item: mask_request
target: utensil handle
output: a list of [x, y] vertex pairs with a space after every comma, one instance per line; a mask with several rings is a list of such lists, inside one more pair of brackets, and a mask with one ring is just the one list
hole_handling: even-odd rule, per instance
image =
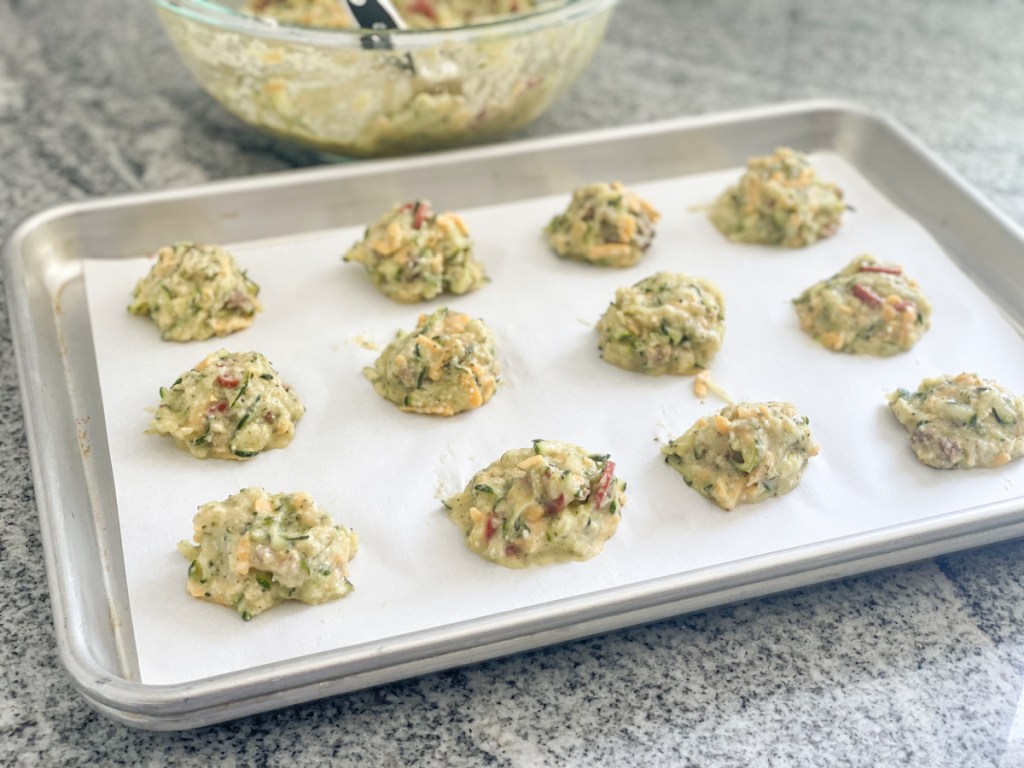
[[348, 6], [358, 25], [365, 29], [402, 29], [406, 28], [405, 22], [389, 0], [346, 0]]

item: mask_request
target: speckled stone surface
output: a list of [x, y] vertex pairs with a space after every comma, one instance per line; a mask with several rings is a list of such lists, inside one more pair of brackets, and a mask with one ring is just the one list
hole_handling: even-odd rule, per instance
[[[85, 707], [58, 663], [6, 309], [0, 307], [0, 765], [77, 765], [764, 766], [959, 766], [1005, 768], [1024, 765], [1024, 543], [1013, 542], [682, 618], [185, 733], [147, 733], [115, 724]], [[830, 3], [790, 0], [626, 0], [586, 77], [526, 135], [540, 135], [811, 97], [848, 98], [894, 115], [1018, 223], [1024, 223], [1024, 7], [1018, 0], [840, 0]], [[0, 0], [0, 241], [28, 214], [65, 201], [320, 164], [325, 158], [256, 133], [222, 112], [183, 71], [147, 2]]]

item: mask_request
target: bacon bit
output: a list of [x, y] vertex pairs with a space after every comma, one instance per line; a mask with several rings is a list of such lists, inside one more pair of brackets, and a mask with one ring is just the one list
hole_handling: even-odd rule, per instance
[[413, 228], [419, 230], [423, 224], [432, 214], [430, 207], [426, 202], [417, 202], [413, 212]]
[[485, 540], [490, 541], [493, 537], [496, 532], [495, 519], [493, 515], [489, 515], [487, 519], [485, 527]]
[[224, 308], [231, 310], [240, 310], [244, 312], [251, 311], [252, 306], [249, 297], [244, 291], [236, 290], [230, 296], [224, 303]]
[[853, 295], [866, 304], [870, 306], [879, 306], [884, 302], [872, 289], [860, 284], [854, 284], [852, 288]]
[[413, 0], [408, 6], [408, 11], [411, 13], [418, 13], [430, 19], [431, 21], [436, 22], [438, 17], [435, 9], [429, 0]]
[[907, 309], [911, 307], [915, 306], [914, 302], [905, 299], [893, 304], [894, 309], [898, 312], [902, 313]]
[[608, 461], [602, 474], [598, 482], [594, 501], [596, 510], [601, 507], [612, 481], [614, 475], [615, 463], [611, 461]]
[[215, 412], [225, 412], [228, 408], [228, 404], [227, 400], [221, 400], [216, 403], [210, 406], [207, 411], [207, 414], [211, 414]]
[[564, 493], [560, 493], [556, 499], [549, 501], [544, 504], [544, 509], [547, 514], [552, 516], [557, 514], [565, 508], [565, 498]]
[[220, 386], [226, 388], [236, 388], [241, 383], [239, 379], [229, 375], [219, 374], [216, 379], [216, 383]]
[[407, 203], [398, 208], [399, 212], [412, 212], [413, 216], [413, 221], [412, 225], [414, 229], [420, 229], [427, 218], [433, 215], [430, 205], [426, 202], [422, 201], [417, 201], [414, 203]]
[[902, 275], [902, 268], [895, 265], [866, 265], [861, 267], [857, 270], [860, 272], [879, 273], [897, 275]]
[[510, 557], [518, 554], [518, 549], [515, 544], [507, 544], [505, 548], [505, 555]]

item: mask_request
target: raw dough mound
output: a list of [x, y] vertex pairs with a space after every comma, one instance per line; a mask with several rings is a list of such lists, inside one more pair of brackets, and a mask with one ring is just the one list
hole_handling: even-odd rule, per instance
[[634, 286], [617, 289], [615, 299], [598, 323], [599, 347], [603, 359], [623, 369], [655, 375], [668, 374], [691, 374], [708, 367], [721, 347], [724, 335], [724, 299], [718, 288], [706, 280], [668, 272], [659, 272], [638, 282]]
[[353, 245], [343, 258], [347, 262], [362, 263], [373, 282], [382, 293], [398, 302], [411, 303], [432, 299], [442, 293], [463, 294], [477, 289], [487, 282], [483, 267], [472, 255], [472, 245], [465, 222], [455, 213], [433, 213], [428, 202], [418, 201], [395, 207], [367, 228], [363, 239]]
[[769, 244], [790, 247], [803, 247], [830, 236], [838, 230], [845, 207], [842, 192], [836, 185], [821, 181], [805, 155], [789, 148], [778, 148], [773, 155], [751, 158], [738, 184], [725, 191], [710, 209], [710, 221], [727, 237], [735, 242]]
[[931, 304], [916, 282], [905, 276], [900, 265], [879, 264], [873, 256], [865, 254], [855, 258], [839, 273], [805, 290], [794, 302], [802, 329], [830, 350], [841, 352], [887, 356], [906, 351], [913, 347], [930, 327]]
[[618, 182], [609, 183], [597, 182], [576, 189], [566, 211], [554, 217], [545, 229], [548, 241], [556, 254], [561, 257], [603, 266], [628, 267], [637, 263], [650, 245], [655, 233], [654, 227], [660, 215], [650, 204], [627, 190]]
[[945, 469], [967, 469], [977, 467], [997, 467], [1024, 455], [1024, 400], [992, 380], [981, 379], [974, 372], [925, 379], [914, 393], [901, 388], [887, 396], [896, 419], [908, 430], [912, 449], [919, 460], [928, 466]]
[[466, 534], [466, 545], [480, 556], [506, 566], [515, 568], [564, 560], [586, 560], [600, 553], [605, 543], [616, 531], [625, 501], [626, 484], [615, 476], [615, 465], [607, 455], [589, 454], [578, 446], [556, 441], [535, 440], [532, 447], [510, 450], [486, 468], [476, 473], [462, 492], [444, 501], [451, 520]]
[[306, 411], [298, 397], [262, 354], [256, 352], [234, 353], [220, 350], [207, 357], [171, 385], [160, 389], [160, 403], [151, 422], [150, 433], [170, 435], [179, 446], [198, 458], [247, 459], [267, 449], [286, 447], [294, 438], [295, 424]]
[[420, 315], [416, 329], [404, 334], [400, 333], [383, 351], [373, 367], [364, 368], [364, 373], [381, 396], [397, 404], [403, 411], [448, 416], [479, 407], [489, 401], [496, 389], [500, 373], [493, 334], [483, 321], [442, 307], [430, 315]]
[[190, 561], [186, 588], [193, 597], [234, 608], [245, 621], [289, 599], [316, 605], [344, 596], [354, 588], [348, 578], [349, 563], [359, 546], [356, 532], [334, 522], [306, 492], [272, 495], [261, 488], [246, 488], [225, 500], [206, 503], [200, 506], [193, 520], [195, 542], [181, 541], [177, 549]]
[[753, 503], [784, 494], [796, 487], [810, 458], [818, 453], [818, 447], [813, 441], [806, 417], [799, 414], [792, 404], [779, 402], [741, 403], [727, 406], [709, 419], [700, 418], [686, 433], [661, 448], [666, 462], [678, 471], [688, 485], [726, 510], [730, 510], [740, 503]]
[[148, 275], [137, 282], [128, 311], [133, 314], [148, 316], [159, 326], [163, 340], [178, 341], [202, 340], [215, 336], [222, 336], [247, 328], [262, 308], [257, 298], [259, 287], [240, 269], [232, 255], [218, 246], [182, 242], [159, 250], [156, 255], [157, 260]]

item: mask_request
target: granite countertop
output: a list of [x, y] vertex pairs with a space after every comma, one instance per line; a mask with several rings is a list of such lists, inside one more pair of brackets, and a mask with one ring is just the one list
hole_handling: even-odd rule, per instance
[[[184, 733], [150, 733], [115, 724], [85, 706], [58, 661], [5, 301], [0, 312], [0, 606], [0, 765], [404, 765], [971, 766], [1024, 766], [1024, 543], [1013, 541], [464, 668]], [[586, 76], [525, 135], [535, 136], [812, 97], [847, 98], [896, 117], [1019, 225], [1024, 223], [1024, 4], [1010, 0], [920, 0], [855, 2], [626, 0]], [[321, 164], [327, 158], [253, 132], [209, 99], [181, 67], [148, 2], [0, 2], [0, 241], [29, 214], [66, 201]]]

